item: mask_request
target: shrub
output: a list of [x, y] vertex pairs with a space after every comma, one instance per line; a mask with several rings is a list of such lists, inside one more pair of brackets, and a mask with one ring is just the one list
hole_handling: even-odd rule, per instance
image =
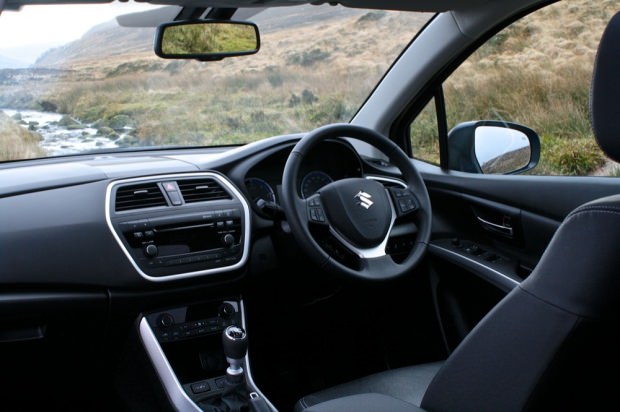
[[293, 54], [287, 57], [287, 63], [297, 65], [304, 66], [311, 66], [321, 61], [328, 59], [331, 55], [329, 52], [321, 50], [320, 48], [315, 48], [311, 50]]
[[552, 136], [543, 136], [541, 139], [541, 162], [540, 167], [549, 171], [563, 175], [583, 176], [590, 174], [599, 168], [604, 164], [606, 159], [593, 138], [566, 139]]
[[356, 23], [360, 24], [361, 23], [368, 22], [377, 21], [381, 19], [387, 15], [387, 12], [386, 12], [382, 10], [379, 10], [375, 11], [371, 11], [365, 14], [358, 19]]
[[45, 155], [45, 151], [39, 147], [39, 142], [43, 139], [40, 135], [34, 132], [27, 130], [0, 110], [0, 161], [24, 159], [29, 158], [40, 157]]

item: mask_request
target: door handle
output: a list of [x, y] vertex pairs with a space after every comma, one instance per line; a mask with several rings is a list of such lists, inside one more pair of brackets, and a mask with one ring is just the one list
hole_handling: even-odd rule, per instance
[[478, 221], [485, 230], [498, 234], [511, 239], [514, 237], [514, 233], [513, 228], [509, 225], [504, 224], [502, 225], [490, 222], [484, 219], [479, 216], [477, 216]]

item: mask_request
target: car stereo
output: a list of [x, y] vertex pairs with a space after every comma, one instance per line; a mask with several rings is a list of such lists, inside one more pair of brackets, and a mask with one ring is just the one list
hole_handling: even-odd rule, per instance
[[[144, 277], [154, 280], [161, 280], [173, 277], [185, 277], [231, 270], [243, 264], [247, 255], [248, 235], [246, 229], [249, 216], [249, 209], [245, 200], [232, 184], [217, 174], [211, 174], [207, 180], [187, 177], [162, 176], [160, 180], [118, 182], [109, 191], [109, 199], [116, 198], [116, 202], [108, 201], [109, 218], [108, 222], [117, 240], [132, 263]], [[191, 201], [198, 190], [206, 191], [211, 190], [210, 195], [196, 202]], [[144, 201], [140, 203], [129, 203], [126, 199], [130, 195]], [[191, 186], [195, 189], [190, 193], [186, 188]], [[128, 211], [126, 204], [134, 205]], [[218, 196], [211, 195], [218, 189]], [[176, 192], [174, 196], [169, 196], [171, 191]], [[111, 210], [116, 204], [116, 210]]]

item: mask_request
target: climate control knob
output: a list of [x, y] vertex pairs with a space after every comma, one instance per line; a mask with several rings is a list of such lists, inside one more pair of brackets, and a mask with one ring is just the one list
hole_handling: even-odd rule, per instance
[[174, 318], [171, 314], [167, 313], [163, 313], [165, 314], [162, 314], [158, 317], [157, 322], [158, 326], [164, 328], [168, 328], [172, 326], [175, 322]]
[[148, 257], [152, 258], [157, 256], [158, 252], [158, 249], [156, 245], [154, 244], [148, 244], [144, 249], [144, 254]]
[[222, 237], [222, 244], [225, 246], [230, 247], [234, 245], [235, 239], [233, 235], [231, 234], [227, 234]]

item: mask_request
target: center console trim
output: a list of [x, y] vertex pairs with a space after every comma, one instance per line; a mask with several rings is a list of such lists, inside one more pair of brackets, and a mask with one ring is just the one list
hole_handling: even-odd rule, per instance
[[[253, 380], [250, 366], [249, 349], [244, 360], [244, 366], [246, 374], [246, 380], [249, 386], [254, 390], [253, 392], [257, 393], [268, 405], [273, 412], [279, 412], [276, 408], [260, 390]], [[240, 300], [240, 304], [241, 316], [242, 327], [247, 331], [246, 323], [244, 313], [245, 315], [245, 309], [243, 300]]]
[[194, 411], [201, 412], [201, 409], [193, 402], [182, 388], [173, 370], [147, 321], [146, 317], [142, 317], [139, 327], [141, 339], [163, 385], [167, 395], [170, 401], [177, 411]]
[[[140, 336], [148, 355], [152, 362], [163, 385], [167, 395], [175, 409], [182, 411], [203, 411], [192, 400], [187, 394], [176, 376], [145, 316], [140, 320], [139, 328]], [[249, 363], [249, 351], [245, 357], [243, 366], [246, 374], [246, 380], [251, 392], [257, 393], [267, 404], [273, 412], [279, 412], [275, 407], [258, 388], [253, 379]], [[245, 309], [243, 300], [239, 299], [239, 307], [241, 319], [241, 325], [246, 331]]]

